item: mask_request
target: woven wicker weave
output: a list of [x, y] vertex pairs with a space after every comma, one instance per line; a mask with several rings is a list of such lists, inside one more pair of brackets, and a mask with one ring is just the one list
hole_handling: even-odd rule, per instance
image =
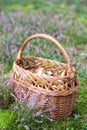
[[[45, 34], [37, 34], [27, 38], [22, 45], [20, 49], [16, 60], [13, 65], [13, 71], [12, 75], [13, 83], [13, 92], [16, 98], [21, 101], [22, 100], [26, 100], [32, 105], [31, 103], [33, 103], [36, 108], [41, 108], [43, 107], [49, 114], [50, 112], [50, 116], [52, 119], [56, 119], [63, 118], [68, 116], [72, 113], [74, 106], [74, 105], [76, 98], [77, 91], [79, 87], [79, 83], [77, 77], [76, 70], [71, 66], [69, 58], [66, 52], [63, 47], [59, 44], [59, 42], [50, 36], [49, 36]], [[35, 56], [29, 57], [22, 57], [23, 52], [25, 47], [29, 41], [33, 39], [34, 38], [45, 38], [53, 42], [59, 49], [62, 53], [65, 59], [66, 63], [59, 62], [52, 60], [45, 59], [38, 57], [33, 57]]]

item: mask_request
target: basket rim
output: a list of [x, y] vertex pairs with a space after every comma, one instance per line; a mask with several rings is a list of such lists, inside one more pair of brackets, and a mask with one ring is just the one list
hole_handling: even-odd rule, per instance
[[[26, 57], [28, 56], [25, 56], [21, 59], [32, 58], [37, 58], [41, 60], [45, 60], [53, 62], [57, 63], [55, 64], [59, 63], [64, 65], [67, 66], [67, 63], [62, 62], [53, 60], [40, 57], [32, 56]], [[13, 64], [13, 70], [15, 65], [24, 71], [25, 71], [33, 75], [34, 75], [38, 76], [36, 75], [40, 76], [38, 74], [34, 73], [29, 70], [27, 70], [18, 65], [17, 61], [18, 62], [21, 62], [21, 60], [16, 59]], [[70, 77], [68, 76], [63, 76], [64, 79], [65, 77], [65, 79]], [[55, 78], [57, 78], [57, 75], [56, 77], [55, 75]], [[59, 79], [60, 78], [62, 77], [58, 77]], [[72, 67], [72, 68], [76, 69], [73, 67]], [[51, 79], [54, 79], [54, 76], [53, 78]]]
[[[13, 79], [12, 78], [13, 82], [14, 82], [23, 86], [24, 87], [25, 87], [31, 90], [32, 91], [45, 94], [45, 95], [56, 96], [64, 96], [77, 92], [77, 91], [80, 86], [78, 79], [77, 81], [77, 85], [76, 86], [71, 88], [68, 90], [63, 91], [53, 90], [55, 91], [49, 90], [49, 92], [45, 91], [47, 90], [43, 88], [36, 88], [35, 86], [32, 86], [32, 89], [30, 86], [30, 88], [18, 82], [17, 80]], [[35, 74], [28, 70], [26, 70], [17, 64], [17, 62], [21, 62], [21, 61], [16, 59], [14, 62], [13, 67], [13, 72], [15, 69], [15, 67], [18, 68], [19, 71], [20, 69], [24, 72], [27, 72], [27, 74], [34, 75], [35, 75]], [[36, 58], [42, 59], [45, 60], [52, 61], [53, 63], [53, 61], [57, 63], [61, 63], [65, 65], [66, 65], [68, 64], [64, 63], [58, 61], [52, 60], [48, 59], [50, 60], [44, 58], [33, 56], [26, 57], [28, 56], [22, 58], [24, 58], [24, 59], [33, 57]], [[67, 78], [69, 78], [69, 76], [65, 76], [67, 77], [62, 77], [66, 79]], [[57, 77], [58, 79], [60, 78], [58, 77]], [[36, 76], [38, 75], [37, 73]], [[75, 76], [74, 78], [76, 78]], [[74, 80], [73, 78], [72, 80]], [[39, 89], [39, 91], [37, 90]], [[29, 84], [28, 85], [29, 87]]]

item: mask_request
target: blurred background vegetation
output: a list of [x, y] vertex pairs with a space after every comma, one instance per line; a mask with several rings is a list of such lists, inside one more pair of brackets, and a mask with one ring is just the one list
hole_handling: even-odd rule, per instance
[[[31, 0], [0, 0], [0, 109], [1, 107], [0, 114], [0, 129], [7, 130], [16, 130], [14, 129], [21, 130], [28, 130], [29, 128], [33, 130], [37, 129], [44, 130], [87, 130], [87, 35], [87, 0], [72, 0], [74, 1], [68, 0]], [[29, 36], [38, 33], [45, 33], [50, 35], [57, 39], [60, 42], [67, 52], [70, 58], [72, 64], [77, 70], [78, 75], [80, 82], [80, 86], [74, 111], [72, 115], [68, 118], [64, 120], [52, 122], [46, 119], [48, 118], [38, 119], [43, 121], [41, 123], [32, 117], [33, 113], [31, 114], [31, 109], [27, 115], [27, 106], [25, 110], [20, 108], [22, 107], [19, 104], [13, 103], [13, 100], [10, 94], [11, 88], [10, 83], [7, 82], [9, 78], [12, 70], [13, 63], [16, 58], [19, 49], [23, 41]], [[28, 44], [25, 50], [24, 55], [34, 55], [50, 59], [60, 60], [64, 61], [63, 57], [61, 53], [52, 43], [47, 40], [43, 39], [37, 39], [33, 40]], [[17, 109], [17, 111], [14, 110], [15, 106]], [[26, 115], [23, 116], [24, 111]], [[24, 121], [21, 120], [26, 117]], [[29, 118], [30, 114], [32, 118]]]

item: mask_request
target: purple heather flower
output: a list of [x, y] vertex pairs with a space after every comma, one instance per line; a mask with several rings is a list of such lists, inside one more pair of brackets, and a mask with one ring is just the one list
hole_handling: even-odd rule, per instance
[[4, 73], [4, 65], [2, 64], [0, 64], [0, 70], [3, 75]]
[[13, 94], [11, 92], [11, 96], [15, 98], [16, 101], [18, 101], [17, 97]]
[[12, 77], [11, 75], [7, 83], [7, 86], [11, 86], [12, 84]]
[[40, 110], [38, 111], [33, 115], [36, 117], [42, 114], [42, 110]]

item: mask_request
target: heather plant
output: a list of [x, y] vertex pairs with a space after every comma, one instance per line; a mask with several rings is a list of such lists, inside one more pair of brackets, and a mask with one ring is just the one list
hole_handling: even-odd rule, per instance
[[[84, 20], [84, 27], [83, 24], [83, 18], [80, 19], [74, 15], [72, 15], [72, 14], [74, 10], [72, 10], [69, 15], [69, 17], [68, 19], [66, 15], [60, 13], [56, 15], [55, 14], [55, 13], [44, 14], [43, 12], [39, 11], [36, 13], [32, 11], [31, 10], [28, 14], [24, 14], [24, 13], [19, 11], [17, 14], [12, 12], [6, 15], [6, 14], [2, 12], [1, 15], [0, 22], [1, 20], [0, 25], [2, 28], [0, 29], [1, 35], [3, 34], [5, 35], [0, 38], [2, 43], [0, 46], [1, 46], [1, 54], [0, 58], [2, 65], [3, 63], [5, 67], [5, 71], [9, 71], [12, 67], [13, 62], [17, 56], [18, 50], [23, 41], [30, 35], [37, 33], [44, 33], [49, 34], [55, 37], [60, 42], [63, 44], [69, 45], [68, 46], [67, 53], [69, 50], [69, 54], [72, 61], [75, 59], [73, 59], [74, 57], [72, 56], [78, 57], [78, 52], [77, 54], [78, 48], [78, 44], [82, 44], [81, 43], [85, 44], [86, 40], [86, 36], [83, 34], [87, 32], [85, 28], [86, 24]], [[46, 40], [40, 39], [42, 40], [36, 39], [30, 43], [26, 48], [25, 54], [30, 55], [35, 55], [48, 58], [52, 58], [58, 60], [60, 60], [61, 55], [57, 48], [52, 44]], [[71, 48], [70, 50], [71, 46], [73, 46], [72, 51]], [[77, 19], [75, 21], [75, 23], [73, 19]], [[84, 18], [86, 17], [84, 16], [83, 16]], [[35, 49], [36, 51], [36, 52], [34, 51]], [[64, 19], [62, 18], [65, 17]]]
[[[21, 102], [23, 103], [18, 102], [16, 103], [14, 103], [12, 107], [12, 110], [16, 118], [15, 119], [14, 125], [15, 124], [13, 127], [13, 129], [19, 129], [17, 130], [25, 129], [25, 130], [29, 129], [34, 130], [39, 129], [43, 129], [43, 122], [48, 123], [46, 122], [50, 122], [46, 116], [45, 115], [45, 118], [43, 114], [42, 116], [40, 110], [37, 115], [37, 113], [35, 113], [35, 110], [33, 106], [32, 110], [30, 106], [29, 108], [29, 104], [27, 107], [26, 102]], [[12, 128], [8, 127], [6, 128], [10, 128], [10, 129]]]
[[0, 87], [0, 108], [8, 108], [10, 104], [10, 100], [11, 96], [10, 95], [10, 90], [8, 88]]
[[[13, 129], [13, 130], [17, 129], [18, 130], [27, 130], [29, 129], [34, 130], [38, 129], [39, 130], [44, 130], [44, 129], [48, 130], [52, 130], [59, 129], [59, 130], [64, 129], [62, 130], [67, 129], [78, 129], [76, 130], [80, 129], [82, 130], [82, 128], [86, 128], [86, 124], [84, 122], [84, 125], [82, 119], [81, 121], [81, 116], [78, 114], [74, 113], [73, 116], [64, 120], [56, 121], [54, 121], [48, 118], [48, 116], [46, 116], [42, 115], [41, 111], [40, 111], [37, 113], [35, 113], [35, 109], [33, 108], [34, 109], [28, 108], [30, 107], [26, 105], [26, 102], [23, 103], [17, 102], [13, 104], [10, 111], [4, 116], [4, 112], [2, 115], [3, 115], [3, 119], [2, 117], [1, 121], [5, 120], [4, 126], [4, 128], [2, 124], [1, 127], [0, 125], [1, 129], [5, 129], [9, 130]], [[7, 117], [11, 118], [9, 119], [11, 120], [6, 121]], [[79, 121], [81, 125], [78, 125]], [[7, 114], [10, 112], [10, 115]], [[74, 122], [73, 120], [74, 118]]]
[[[0, 84], [1, 82], [0, 87], [0, 109], [5, 109], [9, 108], [11, 104], [12, 104], [14, 100], [12, 96], [11, 95], [12, 90], [11, 83], [11, 79], [7, 80], [7, 76], [5, 79], [5, 77], [2, 79], [0, 79]], [[5, 80], [6, 80], [6, 81], [5, 82]], [[4, 83], [3, 84], [3, 82], [4, 82]], [[2, 87], [2, 85], [3, 85], [3, 86]]]

